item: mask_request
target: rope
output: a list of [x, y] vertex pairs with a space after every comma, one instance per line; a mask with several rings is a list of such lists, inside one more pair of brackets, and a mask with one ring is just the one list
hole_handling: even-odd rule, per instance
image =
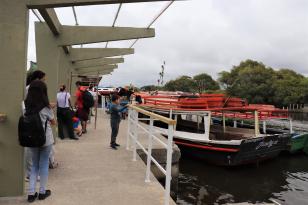
[[[156, 21], [171, 5], [176, 1], [174, 0], [173, 0], [167, 4], [161, 11], [150, 23], [147, 27], [148, 30]], [[136, 39], [129, 48], [132, 48], [139, 40], [140, 39]]]

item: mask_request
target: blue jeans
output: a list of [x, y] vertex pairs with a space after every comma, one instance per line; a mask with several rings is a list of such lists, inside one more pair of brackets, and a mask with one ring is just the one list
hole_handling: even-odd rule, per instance
[[30, 178], [32, 163], [32, 158], [30, 149], [27, 147], [26, 146], [24, 150], [25, 164], [25, 176], [28, 178]]
[[52, 146], [51, 144], [50, 146], [35, 148], [29, 148], [30, 151], [32, 156], [32, 164], [30, 178], [28, 194], [31, 195], [35, 194], [37, 178], [40, 176], [40, 186], [39, 193], [44, 194], [45, 194], [47, 182], [48, 180], [49, 158]]

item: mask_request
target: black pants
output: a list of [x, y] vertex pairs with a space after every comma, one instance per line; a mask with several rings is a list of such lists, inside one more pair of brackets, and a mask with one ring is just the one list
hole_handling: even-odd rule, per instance
[[75, 137], [74, 132], [72, 118], [72, 113], [70, 109], [68, 108], [59, 108], [58, 106], [57, 111], [58, 129], [58, 134], [59, 138], [64, 139], [64, 136], [63, 127], [66, 126], [68, 133], [68, 134], [70, 138], [74, 138]]
[[120, 120], [117, 120], [111, 119], [111, 131], [112, 129], [111, 136], [111, 141], [110, 143], [111, 145], [116, 143], [116, 139], [118, 134], [119, 128]]

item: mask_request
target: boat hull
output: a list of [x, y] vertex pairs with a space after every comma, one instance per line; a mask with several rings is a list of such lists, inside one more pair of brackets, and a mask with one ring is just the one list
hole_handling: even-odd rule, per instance
[[252, 164], [261, 162], [265, 160], [273, 158], [279, 155], [281, 152], [289, 149], [290, 136], [285, 134], [280, 135], [273, 135], [264, 137], [249, 139], [242, 140], [242, 143], [239, 145], [233, 145], [213, 143], [208, 143], [196, 142], [188, 140], [175, 138], [174, 139], [175, 142], [181, 150], [181, 152], [184, 156], [188, 156], [206, 161], [210, 163], [222, 166], [237, 166], [247, 164]]
[[308, 151], [308, 149], [305, 147], [308, 146], [308, 142], [307, 144], [308, 138], [308, 134], [297, 134], [292, 136], [291, 141], [290, 153], [296, 153], [306, 150]]

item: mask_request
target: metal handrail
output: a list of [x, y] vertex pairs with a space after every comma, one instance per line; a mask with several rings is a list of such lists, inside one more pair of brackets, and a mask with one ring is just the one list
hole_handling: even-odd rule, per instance
[[[153, 134], [150, 136], [152, 137], [158, 142], [166, 148], [167, 148], [167, 144], [165, 143], [156, 136]], [[148, 133], [148, 130], [143, 126], [139, 124], [136, 125], [141, 128], [145, 133]], [[154, 132], [153, 130], [152, 134]], [[160, 133], [162, 132], [157, 132]], [[138, 120], [140, 120], [139, 118]]]
[[176, 123], [176, 121], [172, 119], [162, 116], [152, 112], [150, 112], [139, 107], [134, 105], [129, 105], [128, 107], [136, 111], [145, 115], [161, 121], [169, 125], [175, 125]]
[[[146, 174], [145, 181], [146, 183], [150, 182], [151, 165], [152, 161], [166, 177], [165, 184], [165, 196], [164, 205], [169, 205], [170, 199], [171, 175], [172, 160], [173, 144], [173, 140], [174, 128], [176, 124], [175, 120], [150, 112], [134, 105], [129, 105], [128, 118], [128, 127], [127, 142], [126, 147], [128, 151], [130, 148], [130, 142], [132, 139], [133, 155], [133, 161], [137, 161], [137, 146], [139, 146], [147, 156], [146, 169]], [[160, 165], [159, 163], [152, 155], [153, 139], [162, 144], [167, 151], [167, 159], [166, 168]], [[154, 120], [158, 120], [167, 124], [168, 124], [168, 140], [166, 144], [156, 136], [154, 134]], [[138, 140], [138, 135], [140, 131], [144, 132], [148, 134], [148, 143], [147, 150]], [[145, 127], [139, 124], [140, 120], [144, 120], [144, 118], [138, 118], [139, 112], [149, 117], [149, 126]]]

